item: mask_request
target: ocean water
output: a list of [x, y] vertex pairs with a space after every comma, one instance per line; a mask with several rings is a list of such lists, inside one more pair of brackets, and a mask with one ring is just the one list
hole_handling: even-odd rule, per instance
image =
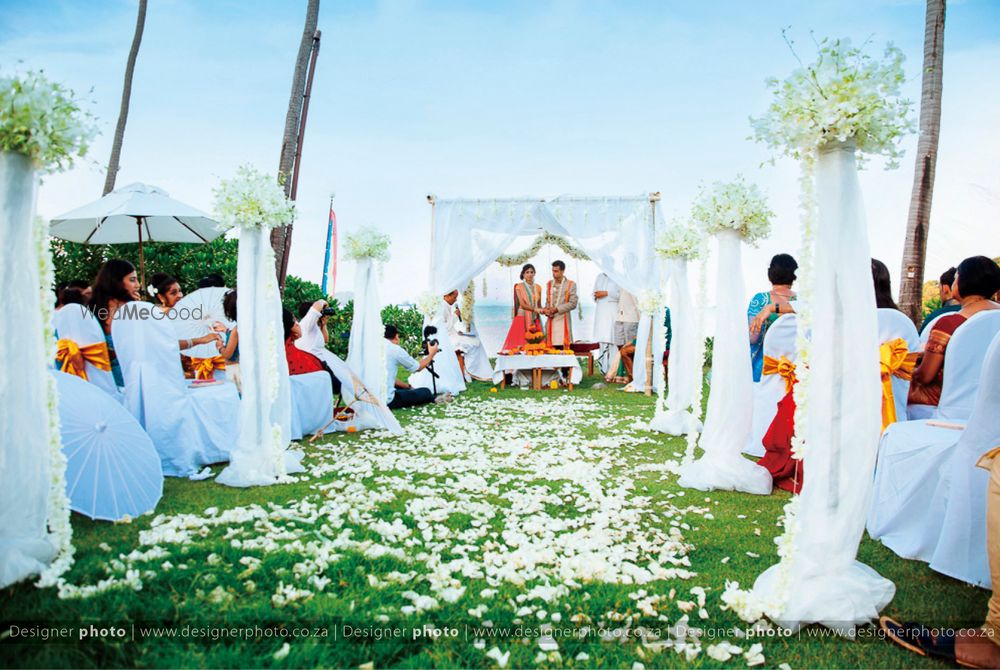
[[[474, 310], [474, 319], [477, 330], [489, 356], [494, 356], [502, 345], [512, 321], [512, 306], [508, 304], [476, 302]], [[593, 330], [593, 324], [594, 304], [584, 304], [573, 312], [573, 334], [575, 340], [590, 340]], [[580, 313], [581, 308], [583, 316], [581, 321]]]

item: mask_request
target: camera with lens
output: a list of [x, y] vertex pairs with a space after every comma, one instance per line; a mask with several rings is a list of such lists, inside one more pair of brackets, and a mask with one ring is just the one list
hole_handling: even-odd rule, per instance
[[322, 309], [321, 312], [322, 316], [327, 317], [332, 316], [336, 314], [336, 310], [334, 308], [327, 306]]
[[429, 355], [429, 346], [439, 346], [439, 340], [435, 336], [438, 332], [436, 327], [428, 324], [423, 331], [423, 338], [421, 355], [425, 356]]

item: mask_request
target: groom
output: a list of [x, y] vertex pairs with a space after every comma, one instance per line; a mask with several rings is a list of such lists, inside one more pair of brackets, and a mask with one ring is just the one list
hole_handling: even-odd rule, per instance
[[572, 330], [572, 319], [571, 314], [578, 304], [577, 288], [574, 282], [565, 277], [565, 263], [559, 259], [552, 263], [552, 273], [553, 279], [547, 282], [546, 301], [546, 306], [543, 312], [549, 319], [547, 331], [547, 340], [549, 347], [568, 348], [573, 341]]

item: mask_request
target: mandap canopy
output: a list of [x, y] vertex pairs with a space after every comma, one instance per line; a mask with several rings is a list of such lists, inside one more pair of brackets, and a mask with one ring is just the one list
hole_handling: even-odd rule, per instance
[[[439, 199], [427, 196], [433, 208], [432, 225], [431, 287], [436, 294], [443, 295], [455, 289], [461, 289], [502, 255], [518, 237], [535, 233], [545, 233], [567, 239], [584, 251], [593, 263], [624, 289], [636, 295], [660, 291], [663, 276], [654, 248], [657, 225], [663, 225], [662, 213], [657, 212], [659, 193], [622, 197], [595, 197], [561, 196], [548, 201], [536, 198], [490, 199]], [[636, 351], [645, 351], [654, 317], [652, 312], [642, 312]], [[663, 328], [653, 328], [653, 351], [663, 351]], [[646, 384], [644, 366], [636, 366], [636, 386]], [[663, 323], [661, 303], [655, 323]], [[656, 375], [652, 385], [658, 384], [660, 375]]]

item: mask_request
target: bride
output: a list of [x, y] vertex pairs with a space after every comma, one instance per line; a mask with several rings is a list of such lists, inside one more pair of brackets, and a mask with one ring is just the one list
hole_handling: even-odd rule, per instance
[[501, 350], [503, 352], [511, 351], [519, 347], [523, 347], [526, 343], [525, 332], [533, 324], [541, 329], [542, 295], [541, 286], [534, 283], [536, 271], [532, 264], [527, 264], [522, 267], [520, 275], [522, 281], [513, 287], [513, 319]]

